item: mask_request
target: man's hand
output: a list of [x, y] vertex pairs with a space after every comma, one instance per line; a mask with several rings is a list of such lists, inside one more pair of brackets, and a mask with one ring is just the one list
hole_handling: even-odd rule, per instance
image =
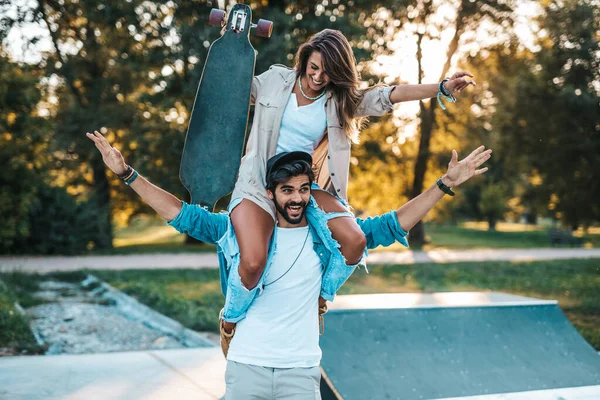
[[458, 162], [458, 155], [455, 149], [452, 152], [452, 158], [448, 165], [448, 169], [446, 173], [442, 178], [442, 182], [449, 187], [455, 187], [471, 178], [472, 176], [481, 174], [487, 171], [487, 167], [479, 169], [476, 169], [491, 157], [492, 149], [485, 150], [485, 146], [480, 146], [464, 159]]
[[444, 83], [445, 88], [449, 90], [452, 93], [459, 93], [465, 88], [469, 85], [476, 86], [476, 82], [468, 77], [473, 78], [473, 76], [471, 73], [464, 71], [459, 71], [450, 77], [448, 81]]
[[92, 134], [88, 132], [86, 135], [89, 139], [93, 141], [98, 149], [102, 155], [103, 160], [107, 167], [113, 172], [118, 175], [123, 174], [126, 170], [126, 164], [122, 155], [119, 150], [111, 146], [103, 135], [97, 131], [93, 131], [95, 132]]

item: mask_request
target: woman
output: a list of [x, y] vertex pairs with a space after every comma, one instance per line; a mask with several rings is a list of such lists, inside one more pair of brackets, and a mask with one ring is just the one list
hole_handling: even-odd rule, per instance
[[[265, 191], [265, 169], [268, 158], [285, 151], [305, 151], [313, 156], [317, 184], [313, 186], [312, 195], [317, 204], [327, 215], [327, 225], [337, 243], [345, 264], [354, 267], [362, 261], [366, 240], [346, 205], [351, 141], [356, 143], [362, 119], [391, 112], [395, 103], [443, 96], [450, 101], [453, 95], [473, 83], [468, 72], [460, 72], [438, 84], [389, 86], [379, 85], [364, 90], [359, 88], [360, 82], [355, 59], [350, 44], [340, 31], [325, 29], [314, 36], [297, 51], [294, 70], [281, 65], [274, 65], [266, 72], [254, 78], [251, 97], [255, 107], [254, 120], [229, 209], [240, 251], [239, 275], [245, 288], [250, 290], [256, 287], [266, 264], [269, 243], [275, 226], [275, 208]], [[235, 321], [226, 304], [223, 316], [224, 321]], [[323, 290], [322, 296], [332, 301], [335, 287], [328, 292]], [[235, 324], [224, 322], [223, 328], [229, 333]], [[290, 209], [289, 213], [294, 217], [294, 210]], [[326, 304], [322, 297], [320, 305]], [[349, 268], [348, 276], [354, 268]]]
[[[313, 190], [313, 196], [317, 203], [326, 213], [346, 212], [347, 188], [351, 141], [356, 143], [362, 118], [381, 115], [392, 111], [393, 104], [403, 101], [426, 99], [438, 96], [438, 85], [408, 85], [389, 87], [381, 85], [364, 90], [359, 89], [360, 80], [351, 46], [341, 32], [325, 28], [297, 50], [295, 69], [274, 65], [266, 72], [254, 78], [252, 89], [252, 99], [255, 105], [254, 121], [248, 142], [246, 154], [242, 160], [239, 175], [229, 208], [240, 250], [240, 275], [245, 286], [250, 289], [256, 285], [266, 263], [268, 243], [274, 228], [275, 210], [265, 191], [265, 165], [269, 158], [282, 151], [304, 151], [314, 155], [317, 184], [324, 190]], [[365, 248], [365, 238], [352, 217], [342, 217], [328, 220], [328, 225], [348, 265], [359, 264]], [[443, 83], [448, 93], [459, 92], [474, 81], [467, 79], [473, 75], [461, 71]]]

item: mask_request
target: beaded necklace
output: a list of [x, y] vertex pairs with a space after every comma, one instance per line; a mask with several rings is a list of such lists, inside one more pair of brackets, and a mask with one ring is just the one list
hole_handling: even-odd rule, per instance
[[315, 97], [313, 97], [307, 96], [303, 90], [301, 81], [301, 77], [298, 77], [298, 84], [301, 94], [307, 99], [313, 101], [318, 99], [324, 95], [325, 93], [325, 89], [318, 95]]

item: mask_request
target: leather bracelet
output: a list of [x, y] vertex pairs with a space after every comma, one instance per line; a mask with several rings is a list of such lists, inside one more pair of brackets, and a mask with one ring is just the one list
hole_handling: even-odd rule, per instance
[[125, 181], [126, 180], [132, 176], [134, 170], [133, 169], [130, 165], [126, 165], [126, 170], [121, 174], [117, 174], [117, 176], [121, 179]]
[[451, 196], [455, 196], [455, 193], [447, 186], [442, 182], [442, 178], [440, 176], [436, 182], [437, 185], [439, 189], [443, 191], [444, 193], [449, 195]]

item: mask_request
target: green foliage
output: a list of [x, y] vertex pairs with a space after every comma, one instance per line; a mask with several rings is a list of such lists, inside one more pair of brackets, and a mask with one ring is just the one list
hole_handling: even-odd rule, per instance
[[37, 68], [12, 63], [0, 48], [0, 121], [0, 163], [3, 167], [0, 171], [0, 218], [3, 222], [0, 228], [0, 252], [4, 253], [15, 247], [18, 240], [30, 236], [33, 231], [28, 217], [38, 198], [40, 188], [48, 177], [46, 169], [49, 165], [47, 151], [47, 138], [44, 131], [51, 125], [47, 120], [37, 115], [36, 108], [41, 99], [41, 93], [38, 86], [40, 80]]
[[62, 188], [44, 185], [39, 187], [38, 195], [32, 205], [26, 218], [29, 233], [15, 238], [13, 246], [7, 252], [14, 253], [37, 254], [76, 254], [85, 252], [90, 242], [94, 237], [94, 224], [90, 225], [94, 211], [90, 203], [79, 203]]
[[508, 177], [517, 177], [514, 181], [523, 187], [522, 197], [528, 207], [557, 218], [570, 227], [586, 226], [600, 219], [600, 207], [597, 199], [600, 194], [600, 188], [592, 171], [600, 171], [600, 89], [600, 56], [599, 49], [600, 12], [594, 1], [544, 2], [544, 13], [538, 20], [543, 33], [538, 39], [539, 50], [532, 54], [515, 54], [499, 48], [497, 57], [502, 60], [499, 67], [497, 96], [500, 100], [496, 106], [495, 125], [501, 135], [500, 141]]
[[[1, 227], [0, 234], [3, 239], [0, 243], [0, 252], [6, 254], [75, 254], [86, 252], [89, 244], [94, 238], [94, 225], [89, 223], [94, 212], [91, 203], [79, 203], [61, 187], [51, 187], [42, 182], [36, 181], [37, 177], [30, 174], [31, 181], [23, 180], [27, 178], [29, 170], [25, 170], [19, 178], [19, 182], [10, 186], [12, 190], [3, 197], [3, 204], [7, 204], [8, 200], [14, 201], [12, 207], [3, 208], [2, 213], [7, 216], [6, 221], [10, 223]], [[25, 188], [31, 193], [19, 190], [21, 182], [31, 182], [35, 184]], [[11, 224], [15, 220], [17, 225]]]
[[94, 225], [89, 223], [90, 213], [84, 204], [77, 204], [74, 198], [68, 194], [64, 188], [50, 186], [52, 163], [48, 152], [49, 146], [48, 131], [52, 129], [52, 124], [48, 119], [40, 117], [37, 110], [43, 97], [40, 88], [40, 72], [37, 68], [19, 65], [11, 62], [4, 54], [0, 53], [0, 76], [7, 78], [0, 80], [0, 164], [4, 166], [0, 171], [0, 216], [3, 223], [0, 227], [0, 253], [51, 254], [71, 254], [85, 251], [90, 236], [86, 233], [93, 230]]
[[178, 321], [187, 327], [195, 330], [218, 332], [218, 315], [225, 302], [219, 284], [219, 271], [208, 270], [184, 270], [166, 271], [162, 270], [144, 271], [102, 271], [94, 272], [97, 276], [152, 308]]
[[28, 237], [31, 233], [31, 228], [28, 217], [34, 202], [36, 201], [39, 187], [38, 176], [30, 169], [26, 165], [24, 161], [15, 159], [11, 147], [0, 145], [0, 164], [10, 167], [0, 169], [0, 177], [2, 184], [0, 187], [0, 218], [3, 222], [0, 228], [0, 253], [4, 253], [8, 252], [15, 247], [15, 243], [21, 238]]
[[[8, 184], [1, 187], [0, 213], [7, 222], [0, 230], [1, 243], [28, 232], [24, 220], [40, 188], [31, 182], [36, 174], [43, 181], [66, 187], [81, 201], [93, 202], [96, 212], [89, 218], [97, 233], [87, 238], [98, 249], [110, 249], [113, 233], [111, 218], [123, 224], [134, 215], [151, 210], [109, 173], [83, 133], [100, 128], [133, 166], [159, 186], [185, 200], [188, 196], [177, 175], [187, 124], [209, 45], [220, 33], [206, 23], [210, 9], [218, 3], [204, 0], [176, 0], [164, 3], [139, 0], [101, 4], [96, 1], [39, 1], [35, 7], [6, 12], [11, 5], [0, 2], [2, 34], [30, 20], [50, 29], [53, 48], [36, 68], [1, 64], [0, 95], [6, 97], [0, 108], [0, 158], [10, 167], [0, 174]], [[417, 137], [405, 141], [402, 132], [409, 120], [399, 124], [389, 116], [377, 119], [363, 132], [361, 145], [354, 147], [349, 195], [354, 208], [369, 215], [396, 207], [428, 186], [444, 171], [450, 149], [462, 150], [483, 143], [496, 150], [489, 163], [491, 182], [505, 184], [507, 201], [517, 198], [521, 208], [534, 216], [551, 207], [551, 215], [573, 225], [598, 221], [597, 192], [591, 171], [598, 170], [598, 35], [598, 11], [592, 1], [567, 1], [563, 7], [554, 2], [543, 3], [545, 14], [538, 20], [547, 36], [540, 36], [540, 52], [527, 51], [514, 37], [494, 49], [477, 40], [478, 50], [465, 69], [476, 71], [478, 89], [461, 94], [460, 101], [441, 113], [435, 101], [422, 103]], [[511, 33], [516, 1], [459, 1], [451, 5], [426, 1], [386, 1], [380, 2], [250, 1], [254, 17], [274, 20], [274, 35], [268, 40], [250, 35], [258, 54], [256, 69], [258, 74], [276, 62], [292, 66], [294, 51], [314, 33], [324, 28], [340, 28], [352, 44], [364, 79], [372, 85], [382, 78], [374, 75], [369, 61], [394, 50], [394, 37], [400, 30], [421, 49], [453, 31], [449, 44], [438, 57], [442, 76], [453, 71], [451, 60], [461, 53], [462, 42], [488, 28], [494, 35]], [[474, 181], [459, 189], [461, 194], [450, 203], [445, 198], [429, 219], [485, 218], [479, 207], [483, 185]], [[455, 7], [457, 18], [439, 18], [439, 8]], [[35, 116], [38, 104], [50, 114], [45, 119]], [[416, 51], [413, 58], [423, 62], [423, 51]], [[420, 237], [412, 231], [413, 244]], [[421, 69], [416, 80], [425, 79]], [[400, 76], [400, 82], [414, 79]], [[50, 76], [56, 84], [48, 85]]]
[[484, 187], [481, 194], [481, 198], [479, 202], [479, 207], [482, 213], [486, 218], [489, 224], [489, 229], [494, 230], [497, 221], [501, 220], [506, 210], [506, 201], [505, 190], [502, 184], [489, 184]]
[[38, 354], [45, 349], [38, 346], [29, 327], [28, 322], [25, 317], [20, 314], [14, 305], [19, 299], [18, 295], [14, 292], [14, 288], [10, 281], [5, 282], [0, 275], [0, 347], [4, 353], [9, 355], [32, 354]]

